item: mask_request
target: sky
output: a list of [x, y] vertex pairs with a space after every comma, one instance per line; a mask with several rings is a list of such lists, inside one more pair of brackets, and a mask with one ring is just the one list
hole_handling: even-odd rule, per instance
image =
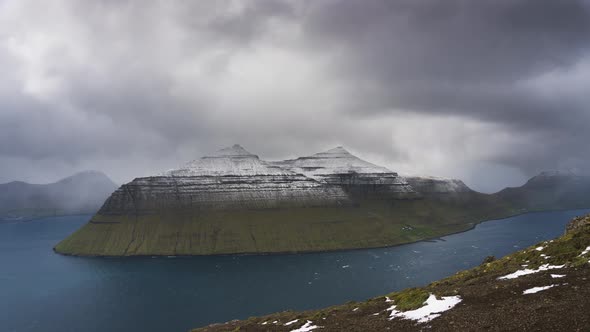
[[590, 0], [517, 0], [301, 0], [131, 1], [120, 0], [59, 1], [0, 0], [0, 182], [21, 180], [45, 184], [83, 170], [101, 170], [120, 185], [136, 177], [153, 175], [237, 142], [267, 161], [292, 158], [342, 146], [360, 157], [401, 173], [459, 178], [478, 191], [488, 192], [519, 185], [542, 170], [563, 170], [586, 173], [590, 168]]

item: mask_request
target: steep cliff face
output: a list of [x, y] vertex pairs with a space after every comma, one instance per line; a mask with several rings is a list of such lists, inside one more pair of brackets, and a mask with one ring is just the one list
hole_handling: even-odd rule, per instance
[[200, 211], [205, 210], [257, 209], [289, 207], [338, 206], [348, 204], [348, 198], [341, 188], [324, 186], [302, 175], [291, 174], [289, 175], [266, 175], [244, 176], [233, 175], [221, 176], [212, 176], [156, 177], [138, 178], [116, 190], [100, 209], [99, 214], [104, 215], [136, 214], [140, 215], [157, 213], [158, 211], [171, 210], [179, 211], [184, 210]]
[[342, 187], [346, 191], [357, 196], [371, 196], [380, 195], [390, 199], [393, 198], [415, 198], [417, 195], [416, 191], [408, 184], [404, 178], [384, 167], [378, 166], [363, 160], [351, 154], [341, 146], [333, 149], [306, 157], [302, 157], [292, 160], [273, 162], [274, 165], [293, 172], [302, 174], [326, 184]]
[[116, 190], [99, 211], [99, 215], [140, 215], [153, 214], [165, 211], [196, 213], [200, 211], [213, 210], [258, 209], [290, 207], [339, 206], [349, 204], [348, 197], [341, 188], [326, 186], [301, 174], [297, 174], [268, 164], [257, 156], [248, 152], [238, 145], [223, 149], [214, 154], [190, 162], [184, 167], [168, 171], [159, 176], [138, 178]]
[[427, 176], [406, 176], [405, 178], [409, 185], [423, 196], [460, 196], [474, 193], [474, 191], [467, 187], [463, 181], [455, 179], [449, 179]]
[[473, 192], [470, 188], [465, 185], [461, 180], [455, 179], [449, 179], [434, 177], [419, 177], [414, 176], [410, 177], [405, 177], [408, 183], [418, 192], [424, 195], [435, 194], [446, 194], [469, 193]]

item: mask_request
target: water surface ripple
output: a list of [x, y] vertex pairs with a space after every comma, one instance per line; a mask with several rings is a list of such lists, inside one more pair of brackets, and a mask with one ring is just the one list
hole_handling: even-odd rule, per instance
[[563, 233], [565, 224], [574, 216], [589, 213], [589, 209], [568, 211], [534, 213], [483, 223], [471, 231], [447, 236], [436, 242], [421, 242], [388, 248], [296, 255], [230, 256], [173, 258], [85, 258], [60, 256], [50, 250], [56, 243], [86, 222], [91, 216], [56, 217], [28, 222], [0, 224], [0, 331], [34, 331], [56, 332], [81, 331], [186, 331], [193, 327], [289, 309], [300, 310], [324, 307], [352, 300], [361, 300], [408, 287], [419, 286], [477, 265], [488, 255], [501, 256]]

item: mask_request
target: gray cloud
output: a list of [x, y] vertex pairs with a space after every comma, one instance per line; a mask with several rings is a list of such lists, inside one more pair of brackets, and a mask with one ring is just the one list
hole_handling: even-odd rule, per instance
[[19, 179], [44, 182], [86, 168], [101, 169], [119, 182], [161, 171], [236, 141], [267, 159], [291, 158], [344, 144], [362, 157], [402, 172], [461, 177], [478, 189], [490, 191], [522, 180], [543, 169], [570, 169], [587, 171], [590, 152], [587, 146], [590, 98], [585, 87], [590, 86], [590, 7], [587, 1], [518, 0], [514, 1], [421, 0], [229, 1], [208, 2], [66, 1], [43, 3], [28, 1], [5, 1], [0, 4], [0, 68], [4, 76], [0, 84], [0, 181]]

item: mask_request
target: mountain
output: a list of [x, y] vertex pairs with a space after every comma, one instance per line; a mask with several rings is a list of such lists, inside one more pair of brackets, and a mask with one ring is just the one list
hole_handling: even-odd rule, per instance
[[241, 321], [236, 320], [193, 330], [194, 332], [243, 331], [387, 331], [484, 331], [585, 331], [590, 324], [590, 285], [587, 281], [590, 277], [590, 216], [575, 218], [568, 226], [566, 234], [554, 240], [542, 242], [497, 260], [490, 256], [479, 266], [432, 283], [424, 287], [407, 289], [361, 302], [353, 302], [324, 309], [301, 312], [288, 311]]
[[497, 195], [501, 198], [527, 210], [540, 210], [547, 209], [580, 208], [589, 207], [588, 202], [590, 198], [590, 176], [582, 176], [569, 172], [543, 172], [527, 181], [523, 186], [516, 188], [507, 188], [501, 191]]
[[565, 198], [554, 202], [546, 199], [547, 194], [557, 190], [564, 193], [561, 197], [570, 197], [570, 192], [590, 188], [584, 179], [547, 174], [543, 181], [531, 180], [532, 184], [491, 195], [475, 192], [459, 180], [425, 177], [404, 177], [386, 168], [364, 161], [340, 147], [305, 157], [282, 161], [266, 162], [237, 144], [155, 176], [138, 178], [118, 188], [89, 222], [54, 248], [57, 252], [74, 255], [105, 256], [162, 255], [207, 255], [216, 254], [306, 252], [388, 246], [416, 241], [470, 229], [479, 222], [508, 216], [533, 210], [580, 207], [590, 207], [590, 195], [574, 202]]
[[11, 220], [21, 220], [44, 216], [89, 213], [95, 213], [100, 208], [104, 201], [117, 187], [107, 176], [100, 172], [94, 171], [84, 171], [50, 184], [34, 184], [18, 181], [0, 184], [0, 219]]
[[423, 195], [459, 195], [463, 193], [472, 193], [475, 192], [465, 185], [461, 180], [453, 179], [448, 179], [436, 177], [419, 177], [413, 176], [411, 177], [405, 177], [408, 184], [415, 190]]
[[294, 173], [269, 164], [237, 144], [212, 154], [190, 162], [181, 168], [170, 170], [158, 176], [138, 178], [116, 190], [98, 213], [103, 216], [176, 214], [196, 215], [213, 210], [270, 209], [294, 207], [337, 206], [349, 204], [347, 195], [338, 187], [327, 187], [303, 175]]

